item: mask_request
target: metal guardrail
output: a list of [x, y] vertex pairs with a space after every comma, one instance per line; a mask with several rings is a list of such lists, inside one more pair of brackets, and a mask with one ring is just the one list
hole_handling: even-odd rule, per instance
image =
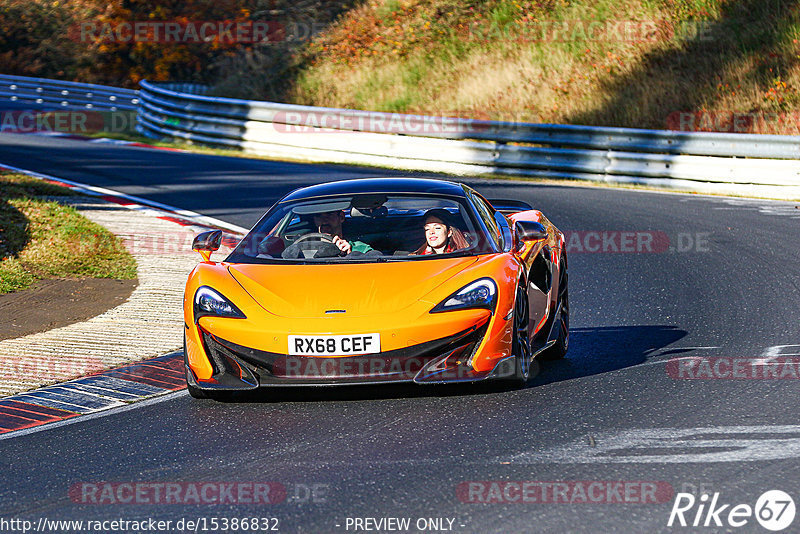
[[233, 147], [267, 156], [462, 174], [507, 174], [559, 179], [583, 179], [599, 181], [661, 185], [696, 190], [716, 190], [731, 184], [746, 192], [779, 191], [782, 196], [800, 197], [800, 137], [790, 136], [670, 131], [504, 122], [313, 107], [205, 96], [206, 86], [190, 83], [141, 83], [142, 91], [90, 84], [0, 74], [0, 100], [35, 105], [40, 107], [105, 111], [137, 111], [137, 131], [151, 137], [171, 137], [204, 144]]
[[139, 91], [108, 86], [56, 80], [8, 75], [0, 75], [0, 102], [8, 102], [24, 104], [31, 104], [35, 106], [59, 109], [110, 111], [137, 111], [139, 103]]
[[[793, 136], [700, 132], [696, 133], [638, 129], [489, 121], [469, 119], [452, 119], [450, 126], [465, 130], [462, 134], [440, 133], [424, 128], [435, 119], [441, 123], [441, 118], [407, 115], [411, 120], [403, 121], [409, 131], [417, 131], [416, 136], [427, 137], [474, 139], [507, 143], [528, 143], [626, 151], [712, 156], [758, 157], [796, 159], [800, 157], [800, 140]], [[357, 123], [359, 117], [370, 118], [375, 112], [304, 106], [203, 96], [201, 85], [189, 84], [192, 90], [186, 91], [187, 84], [154, 83], [143, 81], [143, 100], [178, 111], [197, 112], [213, 116], [300, 125], [302, 121], [291, 121], [292, 113], [324, 115], [342, 124]], [[367, 127], [352, 131], [376, 131]]]
[[800, 137], [756, 134], [695, 133], [617, 128], [518, 123], [430, 117], [302, 106], [204, 96], [201, 87], [170, 84], [143, 81], [137, 129], [146, 136], [184, 139], [199, 143], [239, 148], [264, 155], [356, 164], [383, 165], [406, 169], [477, 174], [492, 173], [665, 185], [697, 189], [711, 188], [715, 185], [776, 186], [793, 195], [800, 191]]

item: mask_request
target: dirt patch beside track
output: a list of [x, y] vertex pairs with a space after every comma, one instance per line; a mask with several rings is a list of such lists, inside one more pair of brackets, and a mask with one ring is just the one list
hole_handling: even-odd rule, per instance
[[88, 279], [53, 279], [41, 280], [28, 290], [0, 295], [0, 340], [15, 338], [56, 328], [82, 321], [98, 315], [126, 301], [138, 284], [138, 280]]

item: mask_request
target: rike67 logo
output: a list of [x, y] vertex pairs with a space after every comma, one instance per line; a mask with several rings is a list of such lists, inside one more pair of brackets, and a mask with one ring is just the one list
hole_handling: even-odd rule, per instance
[[794, 501], [791, 496], [780, 490], [771, 490], [762, 494], [757, 500], [754, 507], [744, 503], [734, 505], [720, 501], [720, 493], [716, 492], [709, 500], [709, 494], [703, 494], [697, 499], [692, 493], [678, 493], [671, 511], [667, 526], [718, 527], [726, 526], [736, 528], [747, 525], [755, 517], [756, 521], [764, 528], [771, 531], [782, 531], [791, 525], [795, 517], [796, 510]]

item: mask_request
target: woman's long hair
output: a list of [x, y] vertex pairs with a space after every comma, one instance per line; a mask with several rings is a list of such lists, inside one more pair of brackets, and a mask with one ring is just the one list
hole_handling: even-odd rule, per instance
[[[461, 231], [451, 223], [452, 215], [448, 211], [441, 208], [435, 208], [427, 211], [423, 220], [423, 224], [427, 223], [428, 219], [434, 217], [440, 220], [446, 227], [448, 231], [452, 231], [445, 246], [443, 253], [448, 253], [468, 248], [469, 244]], [[411, 254], [420, 255], [428, 255], [437, 253], [428, 245], [427, 240], [415, 251]]]

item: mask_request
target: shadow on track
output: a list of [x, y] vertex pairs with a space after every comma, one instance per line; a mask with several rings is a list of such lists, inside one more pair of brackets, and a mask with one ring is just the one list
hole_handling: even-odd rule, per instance
[[570, 329], [570, 346], [566, 359], [552, 362], [542, 362], [538, 375], [529, 382], [529, 388], [566, 380], [599, 374], [637, 365], [645, 362], [650, 355], [674, 343], [687, 335], [686, 331], [673, 326], [621, 326], [617, 327], [577, 328]]
[[[623, 327], [576, 328], [570, 330], [570, 348], [566, 358], [559, 361], [541, 363], [538, 375], [531, 379], [526, 387], [531, 388], [551, 383], [609, 372], [643, 363], [649, 355], [683, 338], [688, 332], [671, 326], [635, 326]], [[406, 398], [443, 397], [485, 395], [501, 393], [515, 389], [500, 382], [482, 382], [473, 384], [431, 385], [424, 386], [409, 384], [363, 385], [320, 387], [263, 388], [256, 391], [236, 393], [219, 401], [231, 403], [325, 402], [399, 399]]]

